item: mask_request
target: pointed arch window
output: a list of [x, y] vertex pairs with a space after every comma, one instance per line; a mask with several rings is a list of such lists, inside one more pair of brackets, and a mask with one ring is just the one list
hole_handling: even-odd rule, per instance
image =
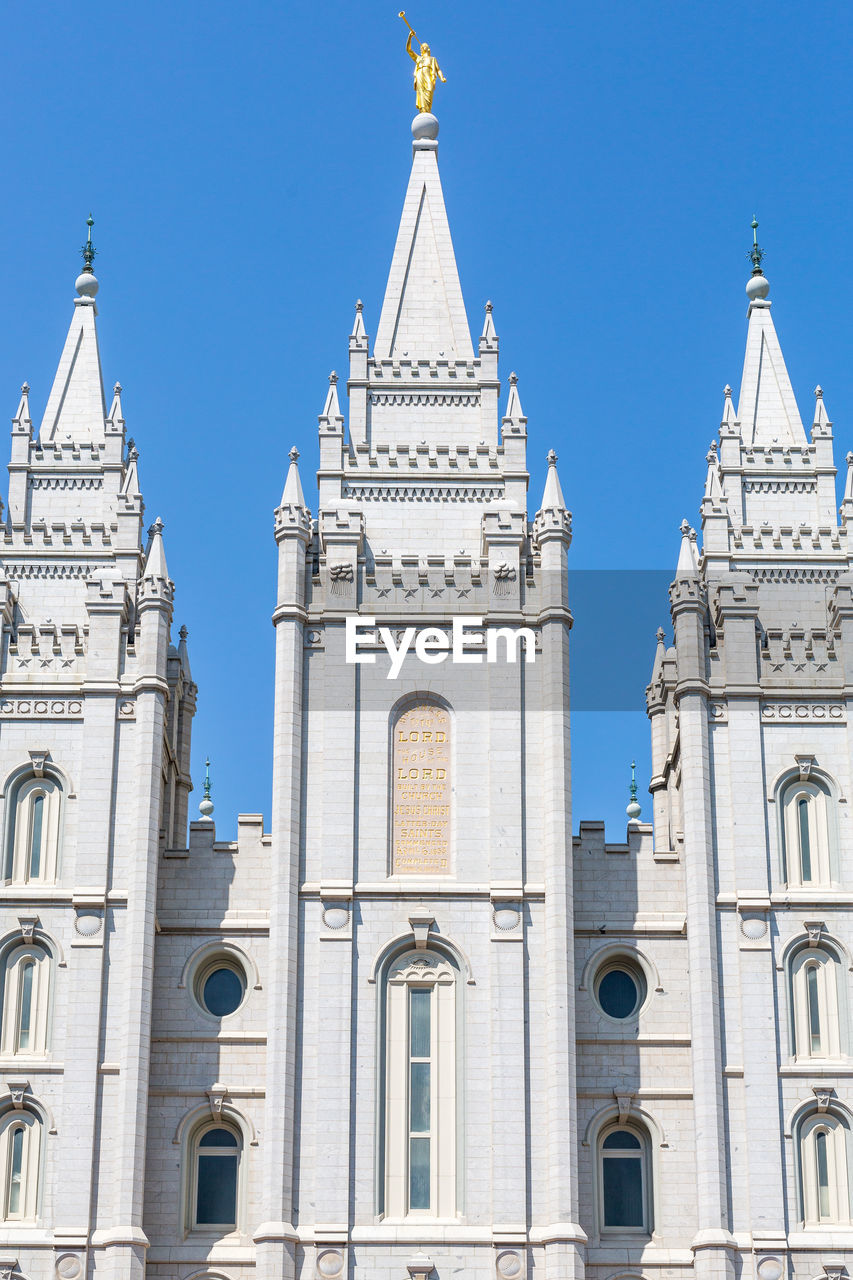
[[53, 883], [56, 879], [58, 868], [63, 792], [59, 781], [53, 778], [26, 775], [10, 788], [8, 798], [8, 813], [5, 856], [5, 878], [14, 883]]
[[600, 1136], [598, 1149], [599, 1183], [599, 1200], [602, 1232], [635, 1233], [650, 1234], [652, 1218], [649, 1139], [647, 1133], [636, 1125], [615, 1124], [607, 1127]]
[[45, 949], [37, 944], [24, 944], [7, 950], [2, 959], [2, 1022], [0, 1026], [0, 1054], [7, 1056], [43, 1056], [47, 1053], [50, 1000], [51, 960]]
[[427, 1217], [449, 1219], [457, 1214], [457, 1071], [458, 970], [447, 956], [427, 950], [414, 950], [395, 958], [386, 970], [383, 1005], [382, 1086], [383, 1099], [383, 1139], [380, 1211], [392, 1219]]
[[847, 1014], [841, 1003], [841, 995], [844, 989], [843, 970], [838, 958], [827, 946], [804, 946], [795, 952], [789, 963], [789, 1000], [791, 1028], [791, 1053], [798, 1059], [827, 1059], [843, 1057], [847, 1050]]
[[9, 1222], [30, 1222], [36, 1220], [38, 1209], [39, 1179], [42, 1130], [41, 1119], [30, 1110], [9, 1110], [0, 1119], [0, 1167], [3, 1177], [2, 1202], [3, 1220]]
[[796, 778], [784, 788], [781, 794], [783, 873], [786, 883], [794, 887], [808, 888], [832, 883], [834, 862], [834, 812], [832, 799], [828, 789], [822, 781], [803, 781]]
[[191, 1138], [189, 1152], [188, 1229], [226, 1234], [236, 1229], [239, 1217], [241, 1172], [243, 1149], [242, 1135], [235, 1124], [207, 1122], [197, 1128]]
[[832, 1112], [811, 1112], [801, 1122], [798, 1131], [800, 1213], [806, 1226], [848, 1224], [851, 1220], [851, 1132], [847, 1118]]

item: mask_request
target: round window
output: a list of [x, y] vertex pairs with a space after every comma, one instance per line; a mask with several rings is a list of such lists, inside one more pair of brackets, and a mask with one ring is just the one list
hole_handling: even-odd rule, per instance
[[196, 998], [206, 1013], [218, 1018], [225, 1017], [235, 1012], [242, 1003], [246, 990], [246, 982], [245, 975], [237, 963], [228, 958], [219, 956], [213, 959], [200, 970], [195, 985]]
[[622, 1020], [628, 1019], [637, 1013], [643, 1003], [646, 993], [646, 982], [641, 970], [631, 962], [619, 960], [606, 966], [597, 979], [595, 987], [596, 999], [603, 1012], [613, 1019]]

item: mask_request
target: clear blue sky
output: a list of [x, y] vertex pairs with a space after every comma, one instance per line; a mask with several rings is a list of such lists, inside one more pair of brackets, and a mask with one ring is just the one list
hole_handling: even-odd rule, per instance
[[[186, 622], [200, 698], [194, 738], [198, 802], [203, 754], [212, 756], [218, 834], [232, 835], [237, 811], [269, 811], [275, 561], [272, 521], [291, 444], [299, 445], [309, 490], [317, 458], [316, 425], [330, 368], [344, 369], [355, 297], [364, 298], [369, 333], [375, 328], [410, 162], [411, 72], [394, 3], [111, 4], [90, 0], [84, 8], [33, 1], [4, 12], [2, 241], [7, 263], [7, 323], [0, 353], [0, 384], [11, 417], [23, 378], [32, 383], [34, 410], [43, 409], [68, 322], [86, 214], [95, 213], [102, 358], [107, 385], [121, 380], [129, 431], [137, 441], [148, 518], [164, 517], [169, 568], [177, 586], [176, 623]], [[601, 578], [601, 608], [576, 609], [578, 661], [606, 641], [637, 669], [633, 710], [575, 714], [575, 818], [606, 816], [610, 839], [623, 838], [629, 759], [636, 754], [647, 816], [648, 728], [641, 710], [657, 622], [668, 622], [664, 572], [647, 577], [656, 598], [623, 589], [639, 570], [670, 570], [682, 516], [697, 522], [708, 444], [719, 423], [724, 383], [740, 384], [750, 219], [757, 212], [777, 326], [806, 421], [818, 380], [836, 424], [838, 458], [853, 444], [851, 338], [851, 8], [849, 3], [692, 3], [600, 0], [597, 5], [410, 0], [409, 17], [440, 58], [449, 82], [437, 88], [441, 170], [465, 295], [475, 333], [486, 297], [494, 300], [504, 376], [515, 368], [529, 424], [532, 510], [538, 505], [548, 447], [555, 446], [575, 529], [573, 567], [624, 571]]]

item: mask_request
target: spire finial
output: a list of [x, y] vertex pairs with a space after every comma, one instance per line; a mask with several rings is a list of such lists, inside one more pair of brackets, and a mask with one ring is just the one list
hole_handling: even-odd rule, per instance
[[204, 793], [203, 798], [199, 805], [199, 809], [202, 821], [211, 821], [214, 810], [214, 805], [211, 798], [210, 761], [208, 756], [205, 761], [205, 768]]
[[747, 285], [746, 290], [751, 303], [766, 299], [769, 289], [769, 284], [764, 275], [762, 265], [765, 256], [765, 252], [758, 242], [757, 236], [758, 222], [754, 216], [752, 222], [753, 242], [747, 255], [752, 263], [752, 273], [751, 278]]
[[632, 760], [631, 767], [630, 800], [626, 810], [626, 814], [631, 822], [637, 821], [641, 814], [641, 807], [637, 799], [637, 786], [635, 772], [636, 766], [636, 762]]
[[296, 464], [300, 455], [298, 449], [294, 445], [289, 451], [288, 455], [290, 462]]
[[95, 222], [90, 213], [87, 219], [87, 242], [80, 248], [84, 263], [83, 270], [74, 285], [80, 298], [93, 300], [98, 290], [98, 283], [93, 270], [93, 262], [97, 252], [92, 242], [92, 228]]
[[547, 461], [550, 468], [556, 466], [558, 459], [556, 452], [552, 449], [547, 453]]

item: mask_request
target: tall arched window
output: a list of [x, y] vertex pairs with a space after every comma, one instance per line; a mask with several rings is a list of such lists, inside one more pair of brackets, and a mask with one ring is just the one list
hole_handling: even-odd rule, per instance
[[188, 1192], [188, 1229], [224, 1234], [236, 1229], [239, 1217], [241, 1164], [242, 1160], [242, 1135], [237, 1127], [229, 1123], [209, 1122], [198, 1127], [192, 1136], [189, 1149], [190, 1173]]
[[0, 1168], [3, 1178], [3, 1192], [2, 1205], [4, 1221], [19, 1222], [35, 1221], [38, 1211], [39, 1175], [42, 1125], [39, 1117], [30, 1110], [7, 1110], [0, 1118]]
[[28, 775], [22, 777], [10, 787], [8, 792], [5, 861], [5, 878], [15, 883], [53, 883], [57, 875], [61, 821], [62, 789], [60, 783], [52, 778]]
[[829, 790], [822, 781], [805, 781], [794, 779], [785, 786], [781, 793], [781, 806], [784, 879], [789, 886], [805, 887], [831, 884], [833, 877], [834, 815]]
[[619, 1123], [606, 1127], [600, 1135], [598, 1148], [600, 1223], [602, 1232], [650, 1233], [652, 1229], [651, 1183], [648, 1135], [636, 1125]]
[[426, 950], [413, 950], [396, 957], [386, 969], [383, 1022], [384, 1172], [380, 1209], [390, 1218], [422, 1217], [451, 1218], [457, 1214], [457, 995], [458, 969], [446, 955]]
[[839, 1058], [846, 1050], [846, 1011], [841, 1006], [839, 998], [844, 988], [842, 967], [834, 954], [822, 946], [804, 946], [795, 952], [789, 963], [792, 1052], [796, 1058]]
[[846, 1224], [851, 1223], [851, 1131], [846, 1117], [830, 1112], [811, 1112], [801, 1121], [798, 1130], [799, 1147], [800, 1211], [805, 1225]]
[[51, 960], [45, 949], [36, 943], [19, 945], [7, 950], [2, 959], [0, 978], [2, 982], [2, 1022], [0, 1026], [0, 1051], [3, 1055], [42, 1056], [47, 1052], [50, 999]]

